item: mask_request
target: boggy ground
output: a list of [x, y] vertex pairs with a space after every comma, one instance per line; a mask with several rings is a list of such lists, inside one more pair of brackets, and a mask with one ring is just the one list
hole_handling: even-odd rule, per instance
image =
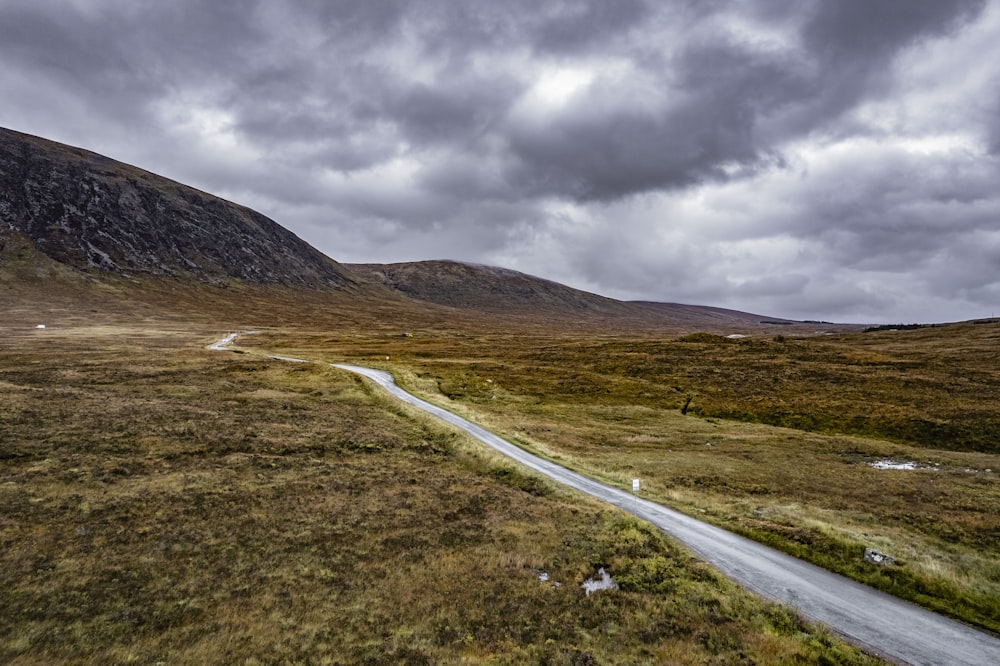
[[[410, 663], [645, 663], [700, 664], [805, 663], [860, 664], [874, 661], [825, 632], [802, 623], [791, 611], [744, 593], [646, 525], [521, 472], [467, 440], [384, 397], [358, 379], [328, 367], [278, 362], [258, 355], [208, 351], [204, 347], [225, 334], [221, 324], [152, 320], [123, 324], [125, 313], [106, 324], [81, 315], [74, 326], [32, 330], [27, 319], [0, 324], [0, 661], [13, 664], [95, 663]], [[287, 336], [244, 336], [240, 342], [292, 350], [291, 339], [329, 351], [329, 337], [290, 331]], [[600, 566], [609, 567], [622, 589], [585, 596], [579, 584]], [[596, 454], [587, 434], [605, 419], [592, 405], [575, 440]], [[370, 332], [360, 331], [347, 346], [361, 351]], [[553, 427], [570, 424], [555, 401]], [[501, 411], [487, 412], [471, 402], [479, 414], [497, 420]], [[410, 384], [430, 385], [411, 370]], [[607, 437], [626, 440], [627, 429]]]
[[[326, 360], [342, 360], [391, 370], [402, 386], [480, 423], [532, 451], [626, 489], [639, 476], [645, 495], [935, 610], [994, 631], [1000, 631], [1000, 465], [997, 400], [1000, 383], [1000, 325], [988, 322], [906, 331], [800, 338], [773, 336], [735, 340], [704, 334], [660, 338], [580, 335], [567, 330], [551, 334], [488, 332], [444, 335], [429, 329], [407, 338], [386, 332], [360, 336], [276, 332], [244, 343]], [[878, 566], [862, 560], [866, 546], [896, 557], [895, 566]], [[919, 463], [916, 470], [876, 469], [870, 464], [882, 460]]]

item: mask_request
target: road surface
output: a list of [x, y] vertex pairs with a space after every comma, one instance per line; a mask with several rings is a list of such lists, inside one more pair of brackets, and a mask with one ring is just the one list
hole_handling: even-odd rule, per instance
[[649, 522], [686, 545], [733, 580], [764, 597], [785, 603], [806, 617], [824, 624], [850, 641], [891, 661], [905, 664], [955, 666], [1000, 666], [1000, 639], [762, 545], [644, 499], [637, 499], [626, 491], [603, 484], [528, 453], [470, 421], [407, 393], [396, 385], [391, 375], [385, 372], [351, 365], [332, 364], [338, 368], [359, 374], [373, 381], [398, 398], [455, 426], [518, 462], [556, 481], [591, 495]]

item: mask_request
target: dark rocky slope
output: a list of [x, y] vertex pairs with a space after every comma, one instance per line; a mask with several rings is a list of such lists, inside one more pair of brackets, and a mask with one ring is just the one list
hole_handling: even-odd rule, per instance
[[0, 245], [5, 235], [23, 234], [41, 252], [55, 261], [81, 271], [118, 273], [131, 276], [189, 277], [208, 283], [224, 283], [233, 278], [251, 283], [320, 288], [353, 288], [355, 281], [340, 265], [270, 219], [254, 211], [159, 176], [85, 150], [0, 128]]

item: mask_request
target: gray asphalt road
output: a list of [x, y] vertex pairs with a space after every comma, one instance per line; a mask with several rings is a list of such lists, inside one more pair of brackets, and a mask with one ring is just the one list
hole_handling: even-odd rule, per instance
[[603, 500], [652, 523], [669, 535], [682, 542], [733, 580], [764, 597], [784, 602], [808, 618], [823, 623], [852, 642], [894, 662], [918, 665], [948, 665], [1000, 666], [1000, 639], [984, 633], [734, 534], [646, 500], [635, 500], [629, 492], [605, 485], [530, 454], [477, 425], [401, 390], [387, 372], [337, 363], [336, 367], [362, 375], [375, 382], [398, 398], [468, 432], [479, 440], [521, 463], [554, 480]]

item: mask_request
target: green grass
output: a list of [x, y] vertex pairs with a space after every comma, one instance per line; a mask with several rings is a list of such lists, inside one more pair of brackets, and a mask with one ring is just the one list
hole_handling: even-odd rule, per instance
[[[91, 663], [383, 664], [794, 663], [861, 664], [875, 661], [784, 609], [743, 592], [648, 526], [521, 471], [459, 435], [387, 398], [362, 380], [328, 367], [275, 362], [257, 355], [209, 352], [203, 346], [222, 336], [221, 323], [100, 325], [27, 331], [29, 318], [1, 330], [5, 343], [0, 352], [0, 659], [10, 664]], [[608, 567], [623, 589], [585, 596], [579, 585], [600, 566]], [[329, 336], [290, 331], [288, 337], [327, 348]], [[359, 329], [347, 337], [363, 355], [368, 333]], [[245, 337], [269, 345], [276, 336]], [[550, 572], [550, 583], [539, 582], [539, 570]]]

